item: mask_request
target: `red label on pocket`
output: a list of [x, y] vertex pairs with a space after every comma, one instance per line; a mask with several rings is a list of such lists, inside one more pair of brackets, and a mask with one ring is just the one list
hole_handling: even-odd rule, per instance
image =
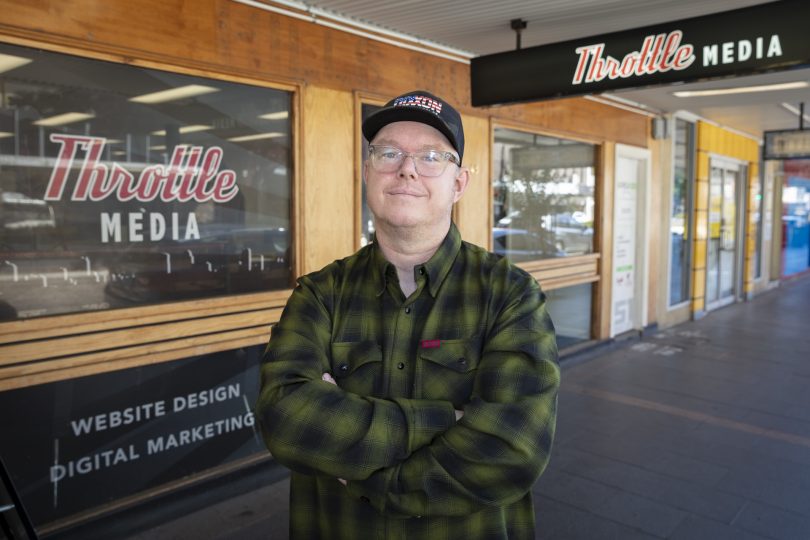
[[436, 339], [438, 340], [425, 340], [421, 341], [421, 347], [424, 348], [439, 348], [441, 343], [441, 340]]

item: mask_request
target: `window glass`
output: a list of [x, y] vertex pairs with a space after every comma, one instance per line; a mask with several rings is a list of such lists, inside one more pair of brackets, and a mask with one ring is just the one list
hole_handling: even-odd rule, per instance
[[545, 291], [547, 299], [547, 308], [555, 327], [558, 349], [562, 349], [589, 340], [591, 335], [592, 284], [587, 283], [578, 285]]
[[494, 172], [493, 189], [493, 208], [494, 218], [493, 241], [494, 251], [507, 257], [514, 262], [585, 254], [593, 251], [595, 167], [595, 145], [501, 128], [496, 128], [493, 153]]
[[752, 220], [755, 226], [755, 240], [754, 269], [755, 279], [762, 278], [762, 255], [763, 227], [764, 199], [763, 195], [764, 191], [764, 174], [760, 171], [759, 177], [752, 182], [753, 189], [752, 208]]
[[692, 189], [694, 184], [694, 124], [680, 119], [675, 119], [674, 164], [670, 222], [670, 276], [669, 305], [674, 305], [687, 301], [689, 297], [690, 254], [689, 245], [690, 233]]
[[291, 94], [287, 92], [86, 59], [0, 44], [0, 317], [0, 321], [286, 288], [292, 279], [290, 222], [291, 192]]
[[807, 174], [810, 170], [806, 163], [798, 160], [783, 161], [786, 180], [782, 192], [782, 229], [783, 233], [782, 246], [783, 276], [805, 272], [810, 268], [810, 175]]
[[[367, 204], [366, 195], [366, 183], [361, 178], [361, 190], [362, 194], [361, 207], [361, 232], [360, 245], [365, 246], [371, 241], [374, 231], [374, 224], [372, 214]], [[381, 106], [363, 103], [361, 109], [362, 122], [383, 107]], [[365, 160], [368, 155], [368, 143], [362, 133], [360, 135], [362, 147], [361, 160]]]

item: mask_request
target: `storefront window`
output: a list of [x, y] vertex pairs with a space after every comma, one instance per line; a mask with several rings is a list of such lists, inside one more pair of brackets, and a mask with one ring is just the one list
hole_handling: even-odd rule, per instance
[[764, 199], [763, 195], [764, 191], [764, 174], [760, 173], [759, 177], [751, 183], [754, 187], [753, 200], [752, 217], [755, 227], [755, 242], [754, 265], [754, 278], [759, 280], [762, 276], [762, 251], [763, 231]]
[[785, 182], [782, 191], [782, 230], [783, 260], [782, 275], [786, 276], [807, 271], [810, 267], [810, 160], [791, 160], [783, 162], [783, 167]]
[[493, 211], [494, 215], [493, 244], [494, 251], [507, 257], [514, 262], [579, 255], [593, 252], [593, 244], [595, 169], [595, 145], [502, 128], [496, 128], [493, 153], [494, 176], [493, 185]]
[[689, 246], [690, 232], [692, 191], [694, 183], [694, 124], [677, 118], [675, 124], [673, 185], [670, 212], [670, 269], [669, 306], [676, 305], [689, 300], [690, 251]]
[[187, 481], [204, 472], [267, 454], [252, 413], [252, 406], [258, 398], [259, 363], [265, 346], [258, 345], [238, 349], [216, 352], [0, 392], [0, 410], [20, 413], [0, 415], [0, 429], [5, 435], [0, 443], [0, 453], [30, 517], [37, 528], [121, 499], [143, 497], [145, 493], [179, 481]]
[[546, 291], [547, 301], [547, 307], [555, 327], [558, 348], [563, 349], [590, 339], [592, 288], [592, 283], [584, 284]]
[[292, 164], [291, 139], [291, 94], [287, 92], [86, 59], [0, 44], [0, 293], [0, 321], [286, 288], [292, 284], [290, 221]]

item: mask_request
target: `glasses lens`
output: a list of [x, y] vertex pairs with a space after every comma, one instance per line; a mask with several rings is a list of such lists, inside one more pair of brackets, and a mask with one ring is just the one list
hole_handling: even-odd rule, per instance
[[431, 150], [415, 154], [414, 158], [417, 163], [417, 172], [422, 175], [427, 176], [438, 176], [443, 173], [447, 163], [447, 159], [445, 154], [441, 152]]
[[374, 168], [380, 172], [392, 172], [398, 169], [404, 158], [404, 154], [396, 148], [386, 147], [379, 147], [373, 146], [371, 149], [371, 157]]
[[416, 171], [419, 175], [431, 177], [436, 176], [440, 176], [445, 170], [448, 162], [452, 156], [448, 157], [447, 153], [434, 150], [430, 150], [409, 154], [403, 152], [397, 148], [370, 146], [370, 155], [373, 167], [379, 172], [388, 173], [397, 171], [401, 167], [403, 160], [407, 157], [411, 157], [414, 161]]

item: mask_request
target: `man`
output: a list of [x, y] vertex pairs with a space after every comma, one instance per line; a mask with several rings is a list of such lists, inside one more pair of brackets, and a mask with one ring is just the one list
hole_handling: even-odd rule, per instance
[[368, 203], [375, 220], [375, 240], [353, 255], [301, 278], [273, 332], [262, 365], [262, 387], [256, 410], [265, 440], [274, 458], [291, 469], [290, 528], [293, 539], [534, 539], [534, 515], [530, 490], [547, 463], [554, 433], [559, 372], [553, 327], [545, 308], [545, 296], [531, 276], [487, 251], [462, 241], [451, 219], [452, 205], [462, 197], [470, 174], [461, 164], [465, 142], [460, 115], [442, 99], [421, 90], [397, 97], [363, 123], [363, 134], [371, 142], [364, 170]]

